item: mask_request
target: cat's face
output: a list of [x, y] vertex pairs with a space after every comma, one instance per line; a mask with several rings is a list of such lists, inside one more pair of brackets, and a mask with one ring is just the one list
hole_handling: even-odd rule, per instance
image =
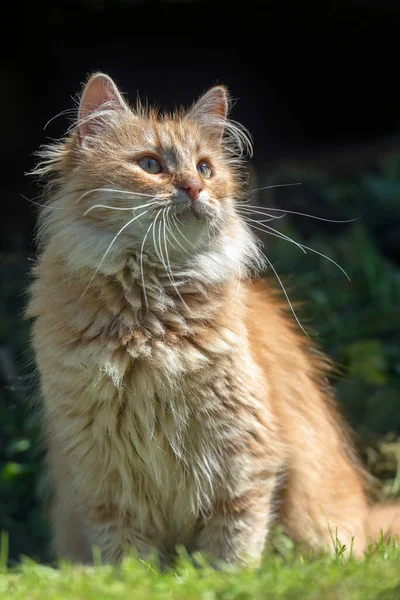
[[223, 130], [227, 112], [228, 102], [225, 89], [221, 87], [212, 88], [188, 113], [160, 117], [155, 111], [140, 109], [136, 111], [129, 109], [111, 80], [102, 74], [91, 78], [82, 95], [79, 116], [80, 125], [74, 137], [73, 179], [75, 187], [82, 192], [76, 201], [77, 209], [85, 220], [116, 234], [124, 228], [118, 236], [133, 247], [162, 254], [165, 243], [171, 255], [205, 244], [231, 221], [234, 214], [234, 201], [238, 191], [237, 171], [232, 155], [223, 140]]
[[58, 185], [52, 196], [52, 207], [42, 212], [41, 231], [45, 239], [52, 238], [55, 251], [63, 253], [73, 268], [90, 267], [108, 274], [117, 273], [128, 261], [139, 260], [141, 273], [145, 264], [164, 267], [165, 272], [172, 273], [170, 264], [197, 272], [203, 271], [204, 280], [221, 280], [233, 272], [244, 273], [243, 268], [254, 262], [257, 252], [253, 238], [236, 210], [241, 187], [238, 155], [247, 141], [246, 135], [236, 124], [227, 120], [228, 100], [225, 87], [211, 88], [188, 112], [181, 111], [171, 115], [159, 115], [154, 109], [129, 109], [111, 78], [100, 73], [91, 78], [85, 88], [80, 101], [78, 125], [65, 143], [50, 147], [42, 153], [44, 160], [36, 171], [40, 173], [56, 173]]

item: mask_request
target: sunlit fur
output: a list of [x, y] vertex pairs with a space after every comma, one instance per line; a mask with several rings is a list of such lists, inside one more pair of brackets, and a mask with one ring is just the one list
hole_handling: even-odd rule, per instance
[[[191, 110], [165, 116], [151, 109], [129, 109], [111, 80], [99, 74], [89, 81], [82, 98], [78, 120], [64, 141], [43, 150], [37, 172], [48, 181], [39, 226], [40, 257], [35, 268], [27, 315], [34, 318], [33, 342], [41, 379], [49, 467], [53, 490], [52, 516], [55, 553], [76, 561], [90, 561], [92, 545], [100, 546], [104, 560], [117, 561], [129, 545], [143, 557], [156, 548], [165, 557], [172, 555], [177, 544], [184, 544], [190, 552], [200, 550], [234, 564], [259, 561], [272, 520], [279, 519], [292, 537], [317, 550], [332, 547], [332, 534], [361, 554], [370, 534], [363, 476], [334, 405], [327, 382], [327, 362], [311, 348], [287, 309], [268, 285], [252, 280], [263, 261], [258, 244], [238, 208], [243, 189], [240, 176], [240, 155], [249, 139], [243, 129], [226, 119], [227, 98], [224, 88], [211, 89]], [[213, 167], [213, 177], [201, 182], [203, 189], [194, 206], [182, 188], [198, 177], [195, 164], [204, 159]], [[148, 155], [158, 156], [168, 172], [150, 176], [137, 165], [137, 158]], [[379, 509], [374, 508], [373, 536], [399, 514], [387, 508], [385, 522], [379, 522]]]

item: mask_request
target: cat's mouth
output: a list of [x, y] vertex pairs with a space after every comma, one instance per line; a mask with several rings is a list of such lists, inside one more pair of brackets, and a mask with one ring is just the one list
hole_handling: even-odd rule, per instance
[[204, 213], [198, 209], [197, 203], [189, 203], [184, 212], [188, 213], [189, 215], [193, 215], [197, 220], [201, 220], [201, 217], [204, 216]]
[[196, 218], [198, 220], [202, 220], [209, 216], [211, 212], [209, 206], [203, 201], [189, 201], [185, 202], [172, 202], [170, 206], [172, 207], [176, 215], [189, 218], [192, 217]]

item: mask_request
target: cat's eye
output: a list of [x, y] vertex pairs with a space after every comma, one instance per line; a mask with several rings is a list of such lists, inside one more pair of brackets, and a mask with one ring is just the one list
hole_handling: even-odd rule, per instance
[[211, 177], [213, 173], [212, 169], [208, 163], [204, 161], [202, 161], [198, 163], [197, 167], [197, 171], [202, 178], [207, 179], [211, 178]]
[[148, 173], [153, 174], [157, 174], [162, 172], [162, 167], [159, 161], [155, 158], [151, 156], [146, 156], [141, 158], [137, 161], [139, 166], [145, 171]]

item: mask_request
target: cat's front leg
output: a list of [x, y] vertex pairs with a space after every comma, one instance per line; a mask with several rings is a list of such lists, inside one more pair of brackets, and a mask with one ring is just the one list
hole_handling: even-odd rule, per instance
[[123, 515], [112, 505], [95, 505], [86, 513], [91, 546], [99, 548], [101, 555], [101, 559], [106, 563], [113, 563], [118, 562], [128, 553], [132, 553], [141, 559], [148, 559], [154, 555], [156, 549], [159, 550], [159, 558], [163, 554], [162, 547], [158, 544], [151, 532], [139, 524], [138, 520], [127, 514]]
[[273, 499], [277, 476], [272, 475], [267, 482], [263, 482], [262, 488], [250, 489], [233, 498], [220, 501], [215, 503], [211, 517], [203, 522], [193, 550], [202, 552], [210, 560], [216, 559], [237, 566], [246, 565], [257, 566], [261, 559], [273, 513]]

